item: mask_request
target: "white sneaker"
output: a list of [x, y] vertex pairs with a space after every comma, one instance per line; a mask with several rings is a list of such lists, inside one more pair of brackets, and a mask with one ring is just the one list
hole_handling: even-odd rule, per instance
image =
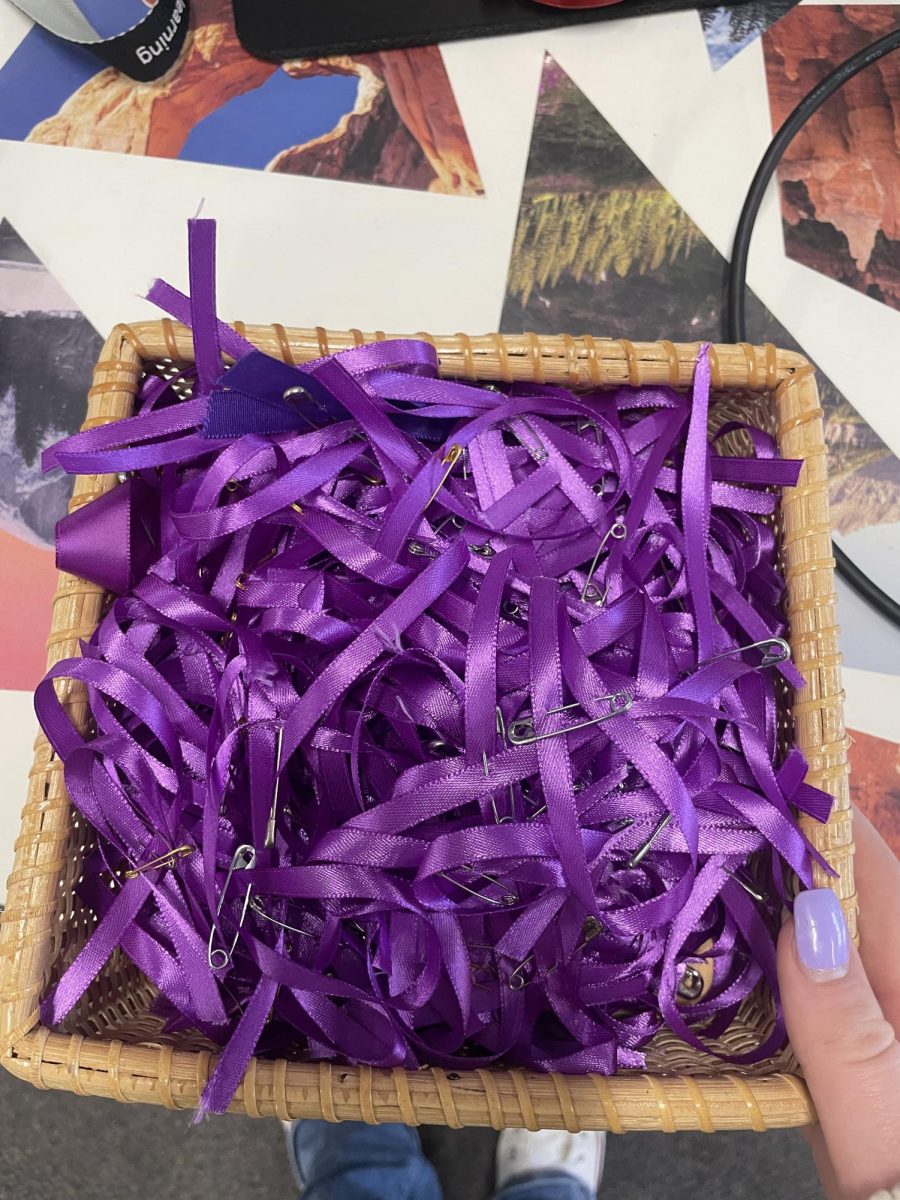
[[591, 1195], [595, 1195], [602, 1177], [607, 1136], [605, 1132], [583, 1132], [576, 1134], [558, 1130], [546, 1130], [534, 1132], [516, 1128], [507, 1128], [500, 1133], [496, 1154], [496, 1187], [498, 1191], [517, 1176], [548, 1171], [557, 1171], [572, 1175], [586, 1186]]

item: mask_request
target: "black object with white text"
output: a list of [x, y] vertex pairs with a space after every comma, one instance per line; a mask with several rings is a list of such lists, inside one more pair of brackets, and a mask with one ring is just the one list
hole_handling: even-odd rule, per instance
[[10, 0], [15, 6], [55, 36], [90, 50], [110, 66], [139, 82], [149, 82], [165, 74], [175, 63], [185, 42], [190, 22], [189, 0], [160, 0], [139, 20], [119, 32], [105, 36], [96, 28], [88, 13], [73, 0]]

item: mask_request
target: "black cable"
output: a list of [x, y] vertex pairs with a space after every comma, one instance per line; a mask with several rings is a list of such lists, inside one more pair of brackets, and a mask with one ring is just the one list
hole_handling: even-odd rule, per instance
[[729, 342], [746, 341], [745, 295], [748, 251], [757, 215], [767, 187], [788, 146], [815, 112], [838, 90], [855, 75], [900, 46], [900, 27], [861, 50], [841, 64], [808, 93], [786, 119], [768, 146], [748, 190], [736, 230], [727, 281], [725, 337]]
[[[736, 230], [726, 283], [725, 318], [725, 340], [734, 343], [746, 341], [746, 273], [749, 248], [757, 215], [767, 187], [788, 146], [814, 113], [852, 77], [884, 56], [900, 47], [900, 29], [896, 29], [859, 51], [837, 67], [804, 97], [784, 122], [768, 146], [748, 190]], [[900, 629], [900, 605], [856, 565], [837, 545], [832, 543], [837, 572], [845, 582], [884, 617]]]

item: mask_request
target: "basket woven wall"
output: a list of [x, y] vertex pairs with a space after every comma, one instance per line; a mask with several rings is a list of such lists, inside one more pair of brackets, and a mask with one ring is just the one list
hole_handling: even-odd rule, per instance
[[[39, 1087], [189, 1109], [194, 1106], [214, 1064], [212, 1048], [197, 1035], [162, 1036], [160, 1021], [148, 1014], [155, 993], [141, 973], [117, 952], [67, 1021], [64, 1033], [40, 1025], [39, 997], [79, 951], [95, 921], [73, 894], [93, 834], [67, 800], [61, 765], [39, 735], [0, 935], [0, 1055], [7, 1070]], [[613, 1077], [548, 1075], [503, 1069], [464, 1072], [380, 1070], [301, 1062], [253, 1060], [230, 1108], [251, 1115], [465, 1126], [631, 1130], [762, 1129], [800, 1125], [815, 1119], [811, 1103], [790, 1052], [740, 1073], [663, 1032], [649, 1046], [646, 1072], [622, 1072]], [[810, 760], [810, 782], [835, 796], [835, 811], [826, 827], [804, 819], [804, 830], [839, 874], [833, 880], [818, 872], [816, 883], [837, 890], [854, 936], [856, 925], [846, 739], [844, 731], [822, 420], [812, 369], [800, 355], [765, 346], [714, 346], [710, 361], [718, 421], [740, 413], [774, 433], [784, 456], [806, 460], [798, 488], [786, 490], [776, 521], [787, 585], [792, 658], [808, 683], [794, 698], [785, 696], [784, 727]], [[692, 378], [699, 346], [569, 337], [420, 336], [435, 343], [444, 375], [481, 380], [537, 380], [575, 386], [666, 384], [686, 389]], [[85, 429], [127, 416], [146, 363], [168, 372], [193, 358], [189, 330], [167, 321], [114, 329], [96, 366]], [[99, 587], [63, 573], [54, 599], [48, 663], [74, 655], [102, 616], [107, 599]], [[238, 326], [238, 331], [270, 354], [298, 363], [386, 335]], [[762, 989], [750, 997], [720, 1044], [734, 1053], [756, 1046], [771, 1024], [771, 999]], [[72, 506], [80, 506], [116, 484], [115, 476], [90, 476], [77, 479]], [[60, 685], [75, 723], [87, 717], [82, 686], [67, 680]]]

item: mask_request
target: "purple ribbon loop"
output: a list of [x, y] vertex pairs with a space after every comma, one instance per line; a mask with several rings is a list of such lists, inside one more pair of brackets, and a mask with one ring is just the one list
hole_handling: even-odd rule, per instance
[[73, 511], [58, 522], [56, 533], [56, 565], [60, 569], [98, 584], [113, 594], [124, 594], [144, 576], [159, 556], [160, 540], [159, 493], [139, 478], [129, 478], [88, 505]]

